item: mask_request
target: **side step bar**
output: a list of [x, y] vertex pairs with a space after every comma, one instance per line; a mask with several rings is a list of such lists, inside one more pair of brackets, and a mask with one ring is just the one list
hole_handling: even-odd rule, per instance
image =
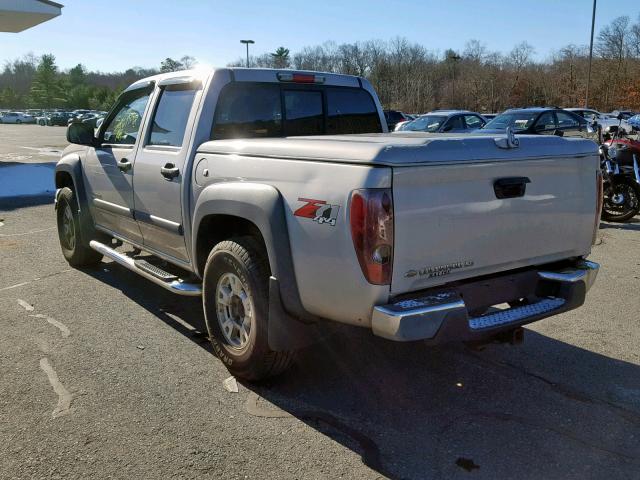
[[115, 262], [149, 280], [154, 283], [174, 293], [185, 296], [201, 296], [202, 292], [201, 284], [197, 283], [188, 283], [176, 278], [165, 272], [167, 280], [163, 280], [158, 274], [160, 269], [154, 266], [155, 274], [151, 273], [147, 263], [139, 260], [135, 260], [97, 241], [93, 240], [89, 242], [91, 248], [108, 257]]

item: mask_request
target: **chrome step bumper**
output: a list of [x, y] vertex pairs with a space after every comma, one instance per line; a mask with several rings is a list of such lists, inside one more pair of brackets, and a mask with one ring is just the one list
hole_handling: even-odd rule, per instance
[[90, 243], [90, 247], [119, 264], [158, 285], [176, 294], [187, 296], [200, 296], [202, 292], [201, 284], [197, 283], [188, 283], [154, 266], [151, 269], [151, 265], [146, 262], [134, 259], [111, 248], [93, 239]]
[[[460, 292], [455, 289], [417, 294], [415, 298], [405, 298], [390, 304], [373, 307], [372, 330], [375, 335], [397, 341], [433, 340], [433, 343], [455, 340], [469, 341], [538, 320], [549, 316], [576, 308], [584, 302], [585, 295], [595, 281], [599, 268], [599, 264], [589, 261], [580, 261], [573, 266], [555, 271], [540, 270], [535, 272], [535, 281], [526, 283], [532, 290], [521, 293], [523, 298], [540, 291], [551, 292], [538, 297], [535, 302], [505, 310], [495, 311], [479, 316], [471, 316]], [[486, 287], [487, 281], [481, 281]], [[526, 272], [530, 277], [532, 272]]]

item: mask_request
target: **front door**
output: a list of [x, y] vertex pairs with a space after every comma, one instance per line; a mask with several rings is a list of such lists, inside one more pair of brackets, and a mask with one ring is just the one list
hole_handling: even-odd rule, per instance
[[88, 149], [84, 171], [86, 176], [91, 211], [96, 225], [137, 243], [141, 243], [142, 237], [134, 216], [133, 189], [133, 170], [143, 118], [149, 99], [151, 88], [140, 88], [124, 93], [104, 123], [98, 135], [97, 146]]
[[143, 244], [151, 250], [186, 263], [189, 259], [187, 253], [184, 235], [182, 205], [182, 185], [189, 142], [192, 130], [186, 126], [193, 125], [195, 112], [193, 106], [200, 91], [200, 82], [168, 84], [166, 80], [160, 87], [154, 109], [143, 145], [136, 158], [136, 171], [134, 189], [135, 216], [143, 237]]

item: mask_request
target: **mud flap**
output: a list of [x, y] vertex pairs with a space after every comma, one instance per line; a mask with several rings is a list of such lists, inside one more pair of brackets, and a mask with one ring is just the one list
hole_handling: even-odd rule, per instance
[[269, 347], [274, 351], [296, 350], [309, 346], [325, 337], [318, 323], [305, 323], [293, 317], [286, 312], [283, 307], [280, 295], [280, 287], [279, 282], [275, 277], [271, 276], [269, 282], [269, 306], [268, 339]]

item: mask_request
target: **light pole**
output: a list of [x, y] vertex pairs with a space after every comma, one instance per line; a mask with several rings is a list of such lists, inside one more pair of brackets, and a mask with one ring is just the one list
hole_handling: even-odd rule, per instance
[[589, 102], [589, 95], [591, 75], [592, 64], [593, 48], [594, 28], [595, 24], [596, 6], [596, 1], [598, 0], [593, 0], [593, 6], [591, 28], [590, 47], [589, 52], [588, 75], [586, 91], [585, 102], [585, 108], [588, 108]]
[[240, 40], [240, 43], [242, 43], [246, 45], [246, 67], [249, 68], [249, 44], [253, 44], [256, 43], [252, 40]]

